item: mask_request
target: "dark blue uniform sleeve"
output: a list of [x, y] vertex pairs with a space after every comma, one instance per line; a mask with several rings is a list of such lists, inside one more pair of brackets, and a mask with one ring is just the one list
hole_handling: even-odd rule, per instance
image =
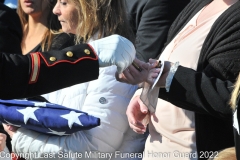
[[94, 52], [88, 44], [82, 44], [80, 45], [72, 46], [59, 51], [39, 52], [29, 54], [25, 56], [16, 54], [10, 54], [0, 53], [0, 98], [2, 99], [25, 98], [43, 94], [73, 85], [84, 82], [90, 81], [98, 78], [99, 73], [99, 69], [98, 58]]
[[18, 14], [12, 9], [0, 3], [0, 52], [12, 53], [16, 53], [21, 54], [21, 47], [22, 33], [22, 29], [20, 20]]

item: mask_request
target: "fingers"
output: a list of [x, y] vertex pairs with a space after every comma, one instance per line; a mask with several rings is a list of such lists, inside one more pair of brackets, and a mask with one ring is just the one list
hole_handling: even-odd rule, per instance
[[158, 65], [158, 61], [156, 60], [151, 60], [151, 63], [153, 63], [153, 65], [150, 65], [150, 63], [146, 63], [136, 58], [135, 58], [133, 62], [130, 66], [120, 74], [116, 75], [118, 74], [115, 75], [117, 80], [121, 82], [123, 82], [135, 85], [143, 82], [154, 83], [154, 82], [158, 75], [160, 71], [160, 68], [153, 67]]
[[142, 123], [140, 122], [135, 123], [137, 124], [133, 124], [129, 122], [130, 129], [131, 128], [132, 128], [134, 132], [138, 133], [139, 134], [144, 134], [146, 131], [147, 126], [142, 125]]
[[[128, 67], [128, 73], [130, 73], [132, 75], [132, 77], [136, 78], [136, 77], [140, 77], [142, 73], [141, 72], [144, 72], [144, 70], [143, 69], [140, 69], [142, 71], [140, 72], [138, 69], [138, 68], [134, 67], [134, 65], [131, 65]], [[140, 67], [139, 67], [140, 68]]]
[[140, 66], [146, 70], [149, 70], [150, 65], [148, 64], [150, 63], [144, 63]]
[[128, 119], [130, 128], [134, 129], [132, 130], [139, 134], [144, 134], [146, 131], [146, 127], [147, 129], [146, 125], [145, 125], [140, 121], [139, 121], [135, 118], [134, 113], [130, 113], [132, 112], [128, 113]]
[[153, 85], [160, 72], [161, 69], [159, 68], [154, 68], [150, 70], [149, 69], [149, 73], [146, 81], [147, 81], [148, 84]]
[[[128, 67], [129, 71], [130, 75], [131, 74], [135, 81], [135, 84], [141, 83], [145, 81], [147, 79], [148, 73], [148, 68], [149, 64], [146, 63], [137, 59], [136, 57], [133, 63], [133, 65], [131, 65]], [[135, 65], [137, 66], [134, 66]]]
[[129, 81], [127, 82], [134, 85], [138, 83], [138, 82], [135, 81], [133, 76], [130, 72], [129, 68], [127, 68], [127, 69], [123, 71], [123, 77], [126, 78], [126, 81]]
[[140, 72], [142, 71], [142, 68], [140, 67], [133, 61], [132, 64], [135, 68], [136, 69]]
[[118, 81], [123, 82], [130, 84], [136, 85], [136, 83], [137, 85], [139, 81], [134, 79], [133, 75], [131, 74], [128, 68], [125, 70], [120, 74], [116, 73], [115, 76]]
[[7, 137], [6, 134], [0, 133], [0, 151], [3, 151], [6, 145], [6, 141]]
[[119, 74], [118, 72], [115, 73], [115, 77], [117, 81], [126, 83], [131, 84], [129, 80], [125, 77], [124, 73], [125, 72], [127, 71], [123, 71], [123, 73]]
[[139, 99], [140, 103], [140, 109], [142, 113], [147, 114], [148, 113], [148, 109], [146, 105], [140, 100]]
[[159, 69], [161, 62], [161, 61], [155, 59], [151, 59], [150, 57], [149, 62], [151, 65], [150, 64], [150, 69], [158, 67]]
[[137, 96], [133, 98], [129, 104], [129, 105], [126, 112], [128, 119], [130, 127], [137, 133], [142, 134], [146, 131], [146, 124], [145, 126], [143, 122], [142, 124], [142, 121], [146, 115], [146, 113], [144, 113], [141, 111], [139, 102], [140, 96]]

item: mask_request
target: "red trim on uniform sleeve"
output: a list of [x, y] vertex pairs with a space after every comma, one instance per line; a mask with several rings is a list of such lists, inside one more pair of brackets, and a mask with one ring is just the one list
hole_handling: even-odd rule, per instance
[[93, 47], [89, 44], [87, 44], [92, 50], [95, 55], [97, 58], [98, 60], [98, 54], [97, 56], [96, 52]]
[[35, 52], [37, 53], [32, 53], [30, 54], [32, 62], [31, 71], [29, 82], [29, 84], [32, 84], [37, 82], [40, 71], [40, 60], [39, 53], [41, 52]]
[[82, 57], [78, 59], [73, 62], [68, 60], [59, 60], [56, 62], [52, 64], [49, 64], [45, 57], [40, 53], [42, 52], [38, 52], [41, 57], [45, 63], [48, 67], [51, 67], [59, 63], [66, 63], [75, 64], [82, 60], [87, 59], [94, 60], [98, 60], [98, 59], [97, 55], [96, 58], [88, 57]]

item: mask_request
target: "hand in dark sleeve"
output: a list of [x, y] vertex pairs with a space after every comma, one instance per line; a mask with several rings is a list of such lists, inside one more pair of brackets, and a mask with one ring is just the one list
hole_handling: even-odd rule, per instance
[[[233, 82], [226, 80], [224, 81], [218, 78], [214, 77], [208, 77], [205, 73], [197, 72], [191, 69], [179, 66], [177, 72], [176, 72], [172, 81], [168, 95], [168, 101], [182, 108], [193, 111], [201, 113], [209, 113], [213, 115], [220, 116], [231, 116], [232, 112], [228, 103], [229, 103], [230, 95], [232, 91], [233, 87]], [[160, 96], [164, 92], [160, 91]]]

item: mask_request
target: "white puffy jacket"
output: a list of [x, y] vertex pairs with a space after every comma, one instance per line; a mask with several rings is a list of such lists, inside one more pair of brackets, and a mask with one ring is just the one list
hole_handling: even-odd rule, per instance
[[[28, 159], [51, 159], [48, 157], [54, 158], [52, 153], [57, 153], [54, 159], [93, 159], [100, 156], [100, 159], [123, 159], [123, 155], [119, 153], [126, 152], [132, 152], [136, 153], [143, 150], [146, 136], [142, 135], [138, 135], [129, 128], [127, 117], [125, 112], [130, 100], [137, 88], [136, 86], [118, 82], [115, 78], [116, 66], [110, 66], [112, 67], [100, 68], [99, 79], [86, 83], [84, 83], [43, 95], [50, 102], [59, 104], [86, 112], [101, 119], [101, 125], [95, 128], [89, 130], [77, 132], [69, 136], [55, 136], [47, 135], [28, 130], [21, 128], [14, 135], [12, 141], [13, 151], [18, 154], [21, 153], [37, 153], [42, 155], [35, 156], [33, 155]], [[133, 157], [125, 157], [125, 159], [134, 159]], [[100, 151], [97, 155], [94, 151]], [[139, 159], [135, 155], [135, 159]]]

